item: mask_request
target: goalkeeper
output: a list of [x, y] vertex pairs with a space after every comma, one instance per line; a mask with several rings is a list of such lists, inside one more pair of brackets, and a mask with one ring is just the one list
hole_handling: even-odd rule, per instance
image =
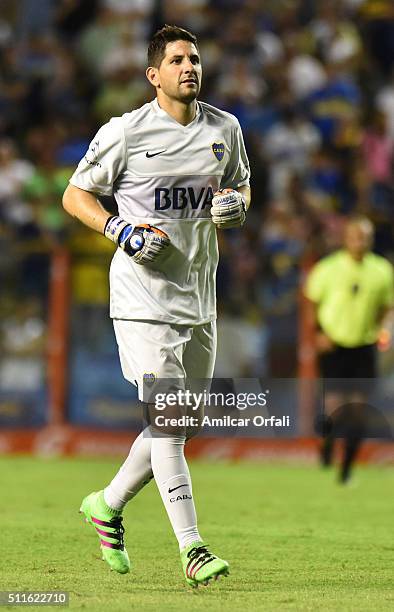
[[[218, 257], [216, 229], [242, 227], [250, 200], [249, 165], [239, 124], [234, 116], [197, 100], [201, 85], [202, 71], [197, 41], [193, 34], [175, 26], [166, 26], [154, 35], [149, 45], [147, 78], [156, 90], [156, 99], [138, 109], [111, 120], [99, 130], [71, 179], [63, 199], [64, 209], [92, 229], [101, 232], [117, 246], [110, 269], [110, 308], [124, 377], [138, 388], [139, 398], [143, 401], [143, 381], [155, 379], [178, 379], [181, 387], [186, 379], [209, 379], [213, 376], [216, 348], [216, 326], [215, 279]], [[165, 436], [155, 436], [152, 423], [137, 437], [124, 464], [104, 490], [88, 495], [82, 502], [81, 510], [97, 531], [104, 559], [116, 572], [127, 573], [131, 565], [123, 540], [122, 513], [125, 505], [154, 477], [179, 545], [183, 572], [188, 585], [196, 586], [228, 572], [228, 563], [211, 553], [199, 534], [189, 471], [184, 455], [184, 444], [190, 433], [179, 426], [165, 432]], [[100, 205], [96, 196], [114, 194], [120, 216], [110, 216]]]

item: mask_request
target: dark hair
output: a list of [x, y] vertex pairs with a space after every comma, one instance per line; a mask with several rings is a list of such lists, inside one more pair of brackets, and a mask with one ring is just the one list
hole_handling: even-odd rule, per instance
[[164, 57], [167, 44], [179, 40], [184, 40], [193, 43], [197, 48], [197, 39], [195, 35], [184, 29], [177, 26], [166, 24], [163, 28], [157, 31], [153, 36], [148, 47], [148, 66], [159, 68]]

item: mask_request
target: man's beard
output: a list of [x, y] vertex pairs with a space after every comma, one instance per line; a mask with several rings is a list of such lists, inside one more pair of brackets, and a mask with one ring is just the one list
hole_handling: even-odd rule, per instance
[[187, 89], [182, 91], [180, 88], [178, 91], [178, 100], [186, 104], [189, 104], [194, 101], [197, 97], [200, 91], [200, 87], [198, 86], [195, 88]]
[[198, 91], [192, 91], [187, 94], [181, 95], [179, 98], [180, 101], [184, 103], [190, 103], [196, 99], [198, 94]]

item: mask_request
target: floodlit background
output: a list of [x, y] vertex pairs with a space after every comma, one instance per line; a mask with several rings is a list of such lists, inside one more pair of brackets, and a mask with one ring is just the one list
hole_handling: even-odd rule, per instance
[[[205, 76], [200, 99], [237, 115], [243, 129], [252, 169], [253, 204], [243, 231], [219, 232], [221, 258], [218, 272], [219, 342], [216, 376], [231, 377], [267, 376], [286, 378], [313, 374], [310, 339], [302, 324], [301, 282], [308, 264], [339, 246], [344, 219], [352, 212], [364, 212], [376, 223], [376, 251], [394, 260], [393, 144], [394, 140], [394, 9], [391, 1], [233, 0], [2, 0], [0, 7], [0, 317], [0, 425], [4, 434], [64, 422], [114, 431], [137, 426], [137, 413], [129, 408], [136, 391], [122, 379], [108, 309], [108, 267], [114, 248], [110, 242], [73, 221], [63, 212], [60, 200], [69, 178], [97, 128], [111, 117], [136, 108], [155, 95], [144, 76], [147, 40], [163, 23], [182, 25], [198, 35]], [[380, 344], [382, 368], [391, 390], [391, 329], [386, 329]], [[312, 433], [312, 406], [305, 413], [309, 419], [300, 433]], [[23, 444], [3, 437], [4, 450]], [[116, 210], [110, 198], [105, 203], [110, 210]]]

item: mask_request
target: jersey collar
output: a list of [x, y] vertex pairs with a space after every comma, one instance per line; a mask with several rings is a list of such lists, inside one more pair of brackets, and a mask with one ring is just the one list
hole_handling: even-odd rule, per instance
[[368, 256], [370, 252], [368, 251], [366, 252], [361, 260], [357, 260], [353, 258], [349, 252], [345, 249], [342, 249], [342, 251], [343, 255], [348, 262], [352, 265], [356, 267], [362, 266], [367, 260]]
[[197, 100], [196, 114], [194, 119], [188, 125], [184, 126], [177, 121], [172, 117], [163, 109], [159, 105], [157, 98], [155, 98], [151, 103], [153, 108], [157, 115], [166, 119], [180, 127], [180, 128], [187, 129], [194, 125], [198, 120], [201, 114], [201, 108], [199, 103]]

